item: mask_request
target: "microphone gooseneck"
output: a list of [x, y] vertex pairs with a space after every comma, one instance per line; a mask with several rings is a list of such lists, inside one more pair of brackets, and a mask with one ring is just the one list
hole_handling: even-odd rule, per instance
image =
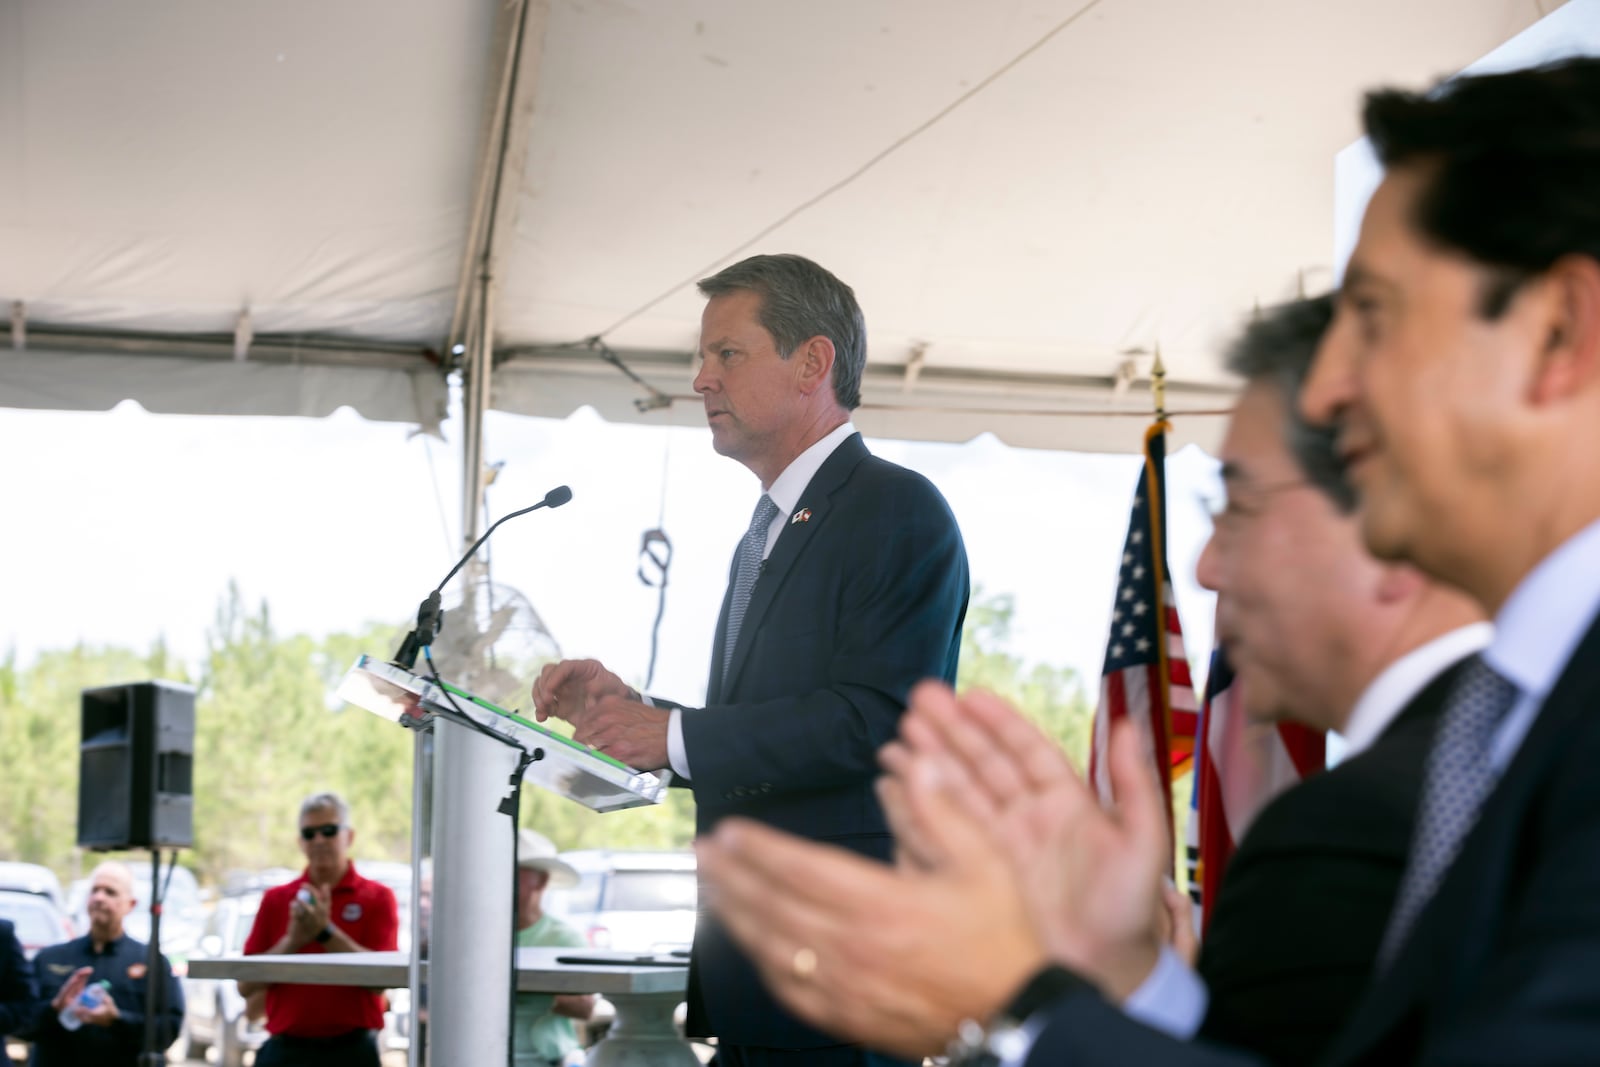
[[414, 666], [418, 652], [424, 647], [430, 645], [442, 626], [441, 593], [444, 587], [474, 555], [477, 550], [498, 527], [510, 519], [544, 508], [557, 508], [569, 502], [573, 495], [569, 486], [560, 485], [547, 492], [542, 500], [528, 507], [506, 514], [492, 524], [470, 547], [419, 606], [416, 627], [408, 634], [393, 661], [396, 665], [409, 669]]

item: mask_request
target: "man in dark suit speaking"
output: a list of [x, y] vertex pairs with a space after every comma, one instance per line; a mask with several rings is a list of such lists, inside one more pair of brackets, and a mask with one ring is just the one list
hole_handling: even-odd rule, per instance
[[[715, 449], [757, 475], [763, 492], [732, 565], [714, 644], [704, 708], [646, 700], [594, 660], [570, 660], [545, 667], [532, 691], [538, 716], [556, 715], [574, 724], [575, 738], [640, 769], [672, 768], [695, 792], [698, 832], [705, 833], [724, 815], [736, 813], [876, 859], [889, 859], [893, 844], [873, 788], [876, 749], [893, 737], [911, 686], [927, 676], [953, 682], [970, 581], [962, 539], [945, 501], [925, 478], [869, 454], [849, 419], [858, 404], [866, 353], [864, 321], [851, 289], [821, 267], [797, 255], [754, 256], [699, 282], [706, 298], [695, 388], [703, 399]], [[718, 1037], [721, 1067], [757, 1064], [847, 1065], [885, 1061], [801, 1024], [777, 1006], [714, 917], [701, 917], [689, 972], [690, 1034]]]

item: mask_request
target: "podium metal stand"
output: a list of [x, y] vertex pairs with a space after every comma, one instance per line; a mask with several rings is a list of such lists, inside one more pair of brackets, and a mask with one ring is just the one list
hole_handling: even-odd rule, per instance
[[[507, 1062], [512, 948], [513, 821], [496, 812], [518, 760], [517, 751], [454, 720], [433, 718], [433, 797], [431, 826], [433, 882], [432, 930], [429, 939], [429, 1032], [431, 1064], [495, 1064]], [[420, 856], [412, 877], [419, 876]]]

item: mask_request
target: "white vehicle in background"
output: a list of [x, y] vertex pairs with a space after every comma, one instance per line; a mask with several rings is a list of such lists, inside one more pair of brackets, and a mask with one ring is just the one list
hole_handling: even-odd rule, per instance
[[71, 921], [47, 896], [0, 888], [0, 918], [11, 921], [26, 958], [32, 960], [40, 949], [71, 939], [74, 935]]
[[545, 908], [580, 931], [594, 949], [663, 953], [688, 949], [693, 939], [697, 910], [696, 857], [689, 851], [632, 851], [599, 849], [563, 852], [559, 857], [580, 872], [580, 883], [575, 887], [546, 891]]
[[55, 908], [67, 914], [71, 913], [59, 879], [51, 869], [38, 864], [13, 861], [0, 861], [0, 890], [27, 893], [48, 898]]

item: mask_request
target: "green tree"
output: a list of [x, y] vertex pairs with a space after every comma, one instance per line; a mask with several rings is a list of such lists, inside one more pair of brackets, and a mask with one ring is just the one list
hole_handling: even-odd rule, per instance
[[1032, 721], [1064, 747], [1075, 766], [1081, 771], [1086, 764], [1093, 727], [1094, 708], [1089, 704], [1076, 670], [1036, 663], [1030, 667], [1019, 656], [1007, 651], [1016, 604], [1011, 594], [986, 594], [980, 585], [973, 591], [963, 631], [957, 689], [984, 688], [1011, 701]]
[[[410, 852], [414, 732], [340, 703], [332, 694], [357, 655], [393, 648], [400, 634], [392, 627], [377, 625], [324, 637], [276, 633], [267, 603], [248, 604], [232, 584], [219, 602], [196, 680], [159, 640], [144, 654], [126, 648], [85, 646], [42, 653], [22, 667], [13, 651], [0, 660], [0, 743], [11, 756], [6, 775], [0, 776], [0, 857], [40, 862], [71, 878], [93, 863], [76, 849], [80, 692], [84, 688], [157, 678], [194, 683], [197, 688], [194, 775], [194, 846], [180, 857], [206, 881], [220, 881], [230, 870], [302, 863], [293, 834], [298, 803], [306, 794], [331, 788], [347, 797], [358, 829], [357, 857], [404, 859]], [[1016, 703], [1082, 763], [1093, 718], [1075, 674], [1065, 668], [1027, 664], [1006, 650], [1015, 605], [1009, 596], [988, 596], [975, 590], [963, 640], [960, 685], [988, 687]], [[695, 809], [689, 790], [672, 790], [663, 804], [602, 815], [536, 787], [523, 790], [521, 822], [549, 836], [561, 848], [682, 848], [692, 841]], [[539, 664], [504, 664], [530, 681]]]
[[411, 801], [412, 735], [402, 728], [359, 710], [347, 710], [332, 694], [359, 651], [392, 647], [394, 629], [372, 626], [359, 635], [335, 634], [319, 641], [304, 635], [277, 636], [266, 603], [250, 608], [231, 585], [210, 632], [197, 709], [195, 845], [203, 874], [218, 879], [229, 870], [302, 864], [293, 836], [300, 799], [314, 792], [333, 789], [347, 799], [358, 831], [357, 856], [399, 858], [409, 855]]

